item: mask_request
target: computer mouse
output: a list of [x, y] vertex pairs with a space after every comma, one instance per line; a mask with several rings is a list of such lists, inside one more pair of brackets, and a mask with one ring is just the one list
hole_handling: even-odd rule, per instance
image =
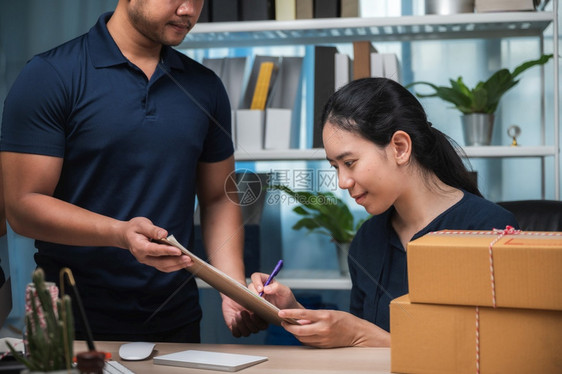
[[121, 345], [119, 349], [119, 355], [121, 359], [126, 360], [142, 360], [148, 358], [151, 354], [154, 348], [155, 343], [143, 342], [132, 342], [130, 343], [126, 343]]

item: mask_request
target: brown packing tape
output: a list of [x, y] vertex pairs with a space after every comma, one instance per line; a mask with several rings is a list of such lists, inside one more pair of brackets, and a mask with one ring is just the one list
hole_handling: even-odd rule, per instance
[[478, 373], [527, 373], [560, 373], [562, 368], [562, 312], [541, 310], [498, 308], [479, 308], [479, 367], [477, 371], [476, 318], [476, 307], [464, 306], [453, 306], [411, 303], [407, 294], [392, 301], [390, 306], [391, 350], [391, 372], [408, 373]]
[[[562, 233], [522, 232], [518, 234], [501, 236], [492, 246], [492, 261], [490, 261], [490, 244], [500, 235], [492, 232], [470, 231], [458, 232], [445, 230], [441, 232], [431, 233], [409, 243], [407, 253], [409, 291], [412, 302], [443, 304], [493, 306], [495, 297], [497, 307], [505, 307], [562, 310]], [[493, 273], [490, 267], [493, 263]]]

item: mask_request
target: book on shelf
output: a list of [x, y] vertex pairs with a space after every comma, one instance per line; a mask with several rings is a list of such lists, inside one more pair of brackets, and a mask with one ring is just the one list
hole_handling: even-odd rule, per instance
[[381, 77], [388, 78], [394, 80], [399, 83], [401, 82], [401, 75], [400, 64], [397, 55], [394, 53], [380, 53], [371, 53], [371, 59], [370, 63], [371, 69], [371, 77]]
[[270, 90], [274, 76], [274, 70], [277, 68], [273, 62], [261, 62], [259, 72], [254, 91], [251, 104], [249, 109], [256, 110], [264, 110]]
[[281, 57], [279, 70], [275, 81], [272, 87], [270, 96], [266, 107], [265, 120], [264, 149], [286, 149], [298, 147], [298, 137], [300, 125], [300, 103], [302, 99], [300, 93], [302, 90], [302, 73], [303, 57]]
[[222, 79], [221, 76], [222, 76], [224, 61], [226, 60], [223, 58], [203, 58], [202, 63], [205, 66], [210, 69], [214, 71], [217, 76]]
[[222, 69], [222, 73], [220, 76], [227, 91], [229, 97], [232, 110], [238, 109], [241, 105], [243, 88], [243, 80], [246, 68], [248, 57], [245, 56], [241, 57], [225, 57]]
[[340, 6], [340, 17], [359, 17], [359, 0], [339, 0], [341, 1]]
[[401, 71], [399, 61], [397, 55], [394, 53], [382, 53], [383, 60], [384, 72], [384, 77], [391, 79], [401, 84]]
[[223, 65], [221, 78], [228, 94], [231, 108], [231, 132], [233, 141], [236, 147], [236, 117], [235, 112], [241, 106], [243, 87], [243, 80], [248, 58], [246, 57], [226, 57]]
[[539, 1], [535, 0], [475, 0], [475, 12], [491, 12], [514, 11], [531, 11], [536, 10], [536, 5], [540, 4], [540, 0]]
[[381, 53], [375, 52], [370, 54], [370, 71], [371, 77], [385, 77], [384, 70], [384, 65], [383, 54]]
[[275, 0], [275, 19], [279, 21], [292, 20], [296, 20], [296, 0]]
[[239, 0], [212, 0], [210, 6], [211, 14], [211, 18], [212, 22], [232, 22], [240, 20], [239, 13]]
[[260, 72], [261, 64], [265, 62], [272, 62], [275, 66], [279, 66], [280, 60], [279, 56], [275, 56], [255, 55], [253, 59], [252, 65], [250, 70], [249, 75], [244, 92], [242, 100], [241, 109], [250, 109], [253, 98], [254, 92], [258, 78]]
[[235, 111], [241, 106], [241, 102], [243, 89], [243, 79], [248, 57], [227, 57], [225, 58], [205, 58], [202, 60], [202, 64], [215, 72], [219, 77], [223, 83], [227, 92], [229, 99], [232, 113], [231, 118], [231, 133], [233, 141], [236, 146], [236, 118]]
[[197, 21], [197, 23], [211, 22], [210, 5], [210, 0], [206, 0], [208, 1], [204, 1], [200, 15]]
[[371, 77], [371, 54], [377, 52], [377, 50], [370, 41], [353, 41], [353, 80], [362, 78]]
[[323, 148], [321, 117], [324, 107], [328, 99], [335, 91], [335, 54], [339, 52], [336, 47], [330, 46], [314, 46], [314, 76], [313, 109], [313, 129], [312, 144], [313, 148]]
[[240, 21], [271, 20], [275, 19], [275, 5], [274, 0], [240, 0]]
[[240, 106], [241, 96], [243, 89], [243, 78], [245, 73], [248, 57], [242, 57], [207, 58], [202, 59], [202, 64], [216, 73], [223, 83], [230, 99], [231, 108], [235, 109]]
[[339, 17], [340, 11], [340, 0], [314, 0], [314, 6], [313, 10], [314, 14], [314, 18], [334, 18]]
[[314, 18], [314, 5], [313, 0], [295, 0], [296, 2], [296, 19], [310, 19]]
[[282, 57], [280, 60], [278, 72], [269, 97], [267, 107], [292, 109], [294, 107], [298, 91], [301, 86], [302, 79], [301, 75], [302, 71], [303, 59], [302, 57]]
[[339, 53], [339, 52], [335, 54], [335, 80], [334, 89], [337, 90], [342, 87], [348, 83], [353, 75], [352, 62], [351, 58], [345, 53]]
[[[237, 149], [243, 151], [253, 151], [263, 149], [264, 137], [264, 127], [265, 111], [263, 110], [267, 101], [267, 97], [265, 97], [265, 102], [260, 103], [262, 110], [257, 110], [251, 109], [257, 84], [262, 64], [266, 62], [273, 63], [274, 66], [278, 66], [280, 58], [276, 56], [270, 56], [256, 55], [254, 59], [248, 80], [244, 92], [241, 104], [236, 111], [235, 116], [235, 131], [236, 135], [235, 142]], [[270, 83], [275, 80], [273, 71], [270, 79]]]

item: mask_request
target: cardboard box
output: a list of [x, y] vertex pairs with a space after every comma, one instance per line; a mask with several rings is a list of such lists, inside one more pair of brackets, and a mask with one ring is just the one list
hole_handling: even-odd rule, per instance
[[[442, 304], [493, 306], [495, 292], [496, 307], [503, 307], [562, 310], [562, 233], [554, 233], [522, 232], [501, 237], [498, 233], [482, 231], [466, 231], [458, 232], [445, 230], [428, 234], [409, 243], [407, 250], [409, 292], [412, 302]], [[492, 261], [490, 261], [490, 246], [492, 242]], [[492, 278], [491, 264], [493, 264], [493, 283]]]
[[[562, 312], [541, 310], [478, 307], [478, 341], [476, 332], [477, 308], [468, 306], [453, 306], [411, 303], [407, 294], [392, 301], [390, 305], [391, 359], [391, 371], [401, 373], [482, 373], [560, 373], [562, 369]], [[479, 354], [477, 371], [477, 346]]]

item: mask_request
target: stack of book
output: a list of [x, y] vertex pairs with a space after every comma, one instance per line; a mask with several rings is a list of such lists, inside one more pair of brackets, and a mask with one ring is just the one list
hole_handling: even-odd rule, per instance
[[198, 22], [225, 22], [246, 21], [269, 20], [277, 20], [281, 21], [288, 20], [322, 18], [353, 17], [359, 17], [359, 0], [206, 0]]
[[222, 81], [229, 97], [231, 109], [231, 126], [232, 138], [235, 143], [236, 136], [236, 110], [241, 107], [241, 102], [244, 90], [244, 78], [246, 67], [248, 61], [248, 57], [227, 57], [223, 58], [207, 58], [203, 59], [202, 64], [215, 72]]
[[409, 243], [407, 248], [409, 294], [393, 300], [390, 306], [391, 354], [391, 371], [403, 373], [560, 373], [562, 363], [562, 232], [472, 231], [450, 231], [446, 230], [428, 234]]
[[246, 72], [250, 57], [204, 58], [202, 63], [217, 74], [223, 82], [229, 97], [232, 111], [232, 137], [236, 148], [243, 151], [253, 151], [265, 149], [286, 149], [298, 147], [298, 139], [300, 123], [300, 106], [302, 86], [302, 57], [288, 57], [255, 55], [253, 60], [250, 71]]
[[235, 116], [235, 144], [238, 150], [252, 151], [264, 149], [288, 149], [297, 147], [300, 121], [300, 92], [302, 88], [302, 80], [301, 76], [303, 57], [258, 56], [254, 57], [253, 65], [245, 91], [244, 98]]
[[334, 46], [315, 46], [314, 51], [314, 96], [313, 131], [312, 148], [322, 148], [321, 117], [324, 106], [331, 95], [337, 90], [352, 80], [369, 77], [385, 77], [401, 83], [401, 70], [398, 56], [394, 53], [379, 53], [374, 45], [369, 41], [354, 41], [353, 46], [353, 56], [342, 53]]

